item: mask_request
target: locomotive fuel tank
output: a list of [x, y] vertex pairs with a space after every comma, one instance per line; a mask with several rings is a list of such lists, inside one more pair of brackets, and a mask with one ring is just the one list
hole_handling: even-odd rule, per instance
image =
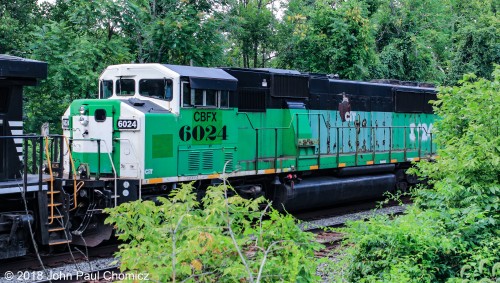
[[393, 191], [396, 183], [396, 178], [394, 174], [390, 173], [386, 174], [357, 176], [341, 178], [330, 176], [318, 176], [302, 180], [297, 183], [295, 181], [285, 182], [277, 186], [273, 203], [282, 204], [285, 210], [289, 211], [310, 210], [345, 203], [377, 198], [381, 196], [387, 191]]

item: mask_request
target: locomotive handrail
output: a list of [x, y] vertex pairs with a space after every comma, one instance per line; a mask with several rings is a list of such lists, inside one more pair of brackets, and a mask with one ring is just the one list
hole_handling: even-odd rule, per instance
[[[36, 160], [37, 162], [36, 153], [36, 148], [37, 144], [36, 140], [40, 138], [42, 136], [31, 134], [27, 135], [18, 135], [0, 136], [0, 139], [11, 139], [13, 140], [18, 139], [22, 139], [23, 141], [24, 153], [23, 155], [23, 165], [28, 165], [28, 161], [26, 157], [27, 157], [29, 146], [27, 141], [31, 141], [32, 145], [32, 163], [31, 161], [32, 166], [31, 170], [33, 174], [37, 171]], [[27, 171], [27, 166], [26, 167], [24, 166], [22, 167], [25, 168], [26, 173]]]
[[[211, 147], [203, 148], [199, 148], [197, 147], [194, 149], [198, 150], [214, 150], [212, 151], [219, 150], [234, 149], [238, 148], [233, 146], [231, 147], [226, 147], [210, 148]], [[193, 149], [194, 148], [179, 148], [178, 151], [192, 151]]]
[[[115, 208], [117, 205], [117, 175], [113, 160], [112, 159], [108, 146], [105, 140], [102, 140], [106, 148], [108, 156], [110, 160], [111, 165], [113, 170], [114, 178], [114, 198]], [[101, 141], [100, 138], [98, 141], [100, 142]]]
[[48, 145], [49, 147], [48, 139], [47, 135], [46, 137], [45, 135], [45, 152], [47, 156], [48, 167], [50, 175], [50, 216], [49, 218], [50, 220], [48, 224], [52, 224], [54, 220], [54, 198], [53, 175], [50, 157], [49, 150]]
[[247, 119], [250, 124], [251, 128], [255, 130], [255, 129], [247, 113], [245, 112], [236, 112], [236, 115], [244, 114], [245, 115]]
[[[98, 144], [98, 149], [100, 152], [100, 141], [104, 142], [110, 162], [112, 169], [114, 177], [114, 192], [115, 206], [117, 206], [117, 175], [115, 166], [113, 161], [107, 144], [105, 140], [91, 138], [89, 139], [71, 139], [71, 141], [88, 141], [97, 142]], [[100, 169], [100, 154], [98, 154], [98, 172]]]
[[[71, 165], [70, 168], [72, 168], [73, 174], [73, 184], [74, 190], [73, 194], [74, 202], [74, 209], [78, 208], [77, 207], [77, 192], [78, 190], [76, 182], [76, 169], [74, 163], [73, 157], [72, 156], [69, 142], [66, 136], [64, 136], [64, 140], [68, 149], [68, 158]], [[68, 174], [71, 174], [71, 172], [68, 172]]]
[[[44, 148], [44, 136], [33, 134], [25, 134], [23, 135], [16, 135], [0, 136], [0, 139], [5, 140], [9, 139], [10, 140], [22, 139], [22, 146], [21, 144], [22, 152], [22, 168], [23, 171], [21, 176], [19, 177], [23, 179], [23, 192], [26, 193], [28, 189], [28, 168], [31, 163], [31, 174], [38, 174], [38, 191], [41, 192], [43, 191], [43, 169], [42, 171], [44, 156], [44, 150], [48, 150], [48, 144]], [[30, 145], [29, 142], [31, 142], [32, 154], [31, 162], [29, 162], [28, 157]], [[50, 155], [52, 154], [48, 154], [47, 157], [49, 164], [51, 164]], [[53, 182], [54, 178], [52, 173], [50, 181], [53, 187]], [[50, 135], [45, 138], [54, 137], [59, 137], [56, 135]], [[52, 166], [49, 166], [49, 170], [52, 171]], [[37, 152], [37, 147], [39, 149]]]
[[[427, 127], [419, 126], [366, 126], [362, 127], [358, 125], [348, 126], [339, 126], [331, 125], [329, 121], [327, 122], [324, 113], [294, 113], [297, 121], [297, 125], [295, 142], [296, 146], [296, 166], [298, 166], [299, 148], [298, 139], [299, 141], [299, 125], [298, 121], [300, 115], [309, 116], [318, 116], [318, 145], [317, 160], [318, 167], [321, 159], [321, 120], [328, 131], [332, 129], [336, 130], [337, 144], [336, 148], [337, 162], [337, 166], [339, 166], [340, 149], [339, 142], [340, 130], [345, 129], [359, 129], [364, 128], [372, 132], [373, 158], [374, 160], [377, 151], [375, 147], [376, 143], [375, 131], [379, 129], [389, 129], [389, 145], [388, 147], [389, 159], [392, 159], [393, 143], [393, 129], [400, 129], [404, 130], [403, 139], [403, 148], [404, 160], [407, 160], [407, 129], [417, 129], [416, 133], [418, 142], [418, 157], [420, 158], [422, 154], [422, 132], [430, 136], [430, 146], [429, 155], [433, 155], [433, 149], [432, 145], [433, 139], [433, 133]], [[288, 127], [255, 127], [249, 117], [248, 113], [244, 112], [237, 112], [237, 115], [241, 114], [245, 115], [250, 125], [251, 129], [255, 131], [256, 144], [255, 161], [255, 171], [258, 172], [259, 152], [259, 130], [275, 130], [275, 149], [274, 160], [275, 158], [274, 168], [276, 168], [278, 155], [277, 150], [278, 143], [277, 130], [283, 130], [292, 129], [294, 118], [293, 114]], [[356, 143], [355, 164], [357, 165], [358, 161], [359, 147], [359, 132], [356, 135]], [[357, 119], [359, 122], [360, 116], [358, 113]]]
[[277, 164], [277, 130], [283, 130], [292, 129], [292, 125], [294, 120], [292, 115], [289, 125], [287, 126], [289, 127], [261, 127], [255, 128], [252, 123], [248, 115], [248, 113], [244, 112], [236, 112], [237, 115], [241, 114], [245, 115], [252, 129], [255, 130], [256, 140], [256, 144], [255, 163], [254, 167], [255, 167], [256, 174], [258, 173], [259, 147], [259, 136], [258, 131], [261, 130], [275, 130], [275, 153], [274, 157], [275, 161], [273, 166], [276, 170]]
[[[421, 126], [371, 126], [367, 127], [362, 128], [375, 129], [381, 128], [396, 129], [404, 128], [404, 159], [407, 159], [407, 147], [406, 132], [407, 128], [412, 128], [417, 129], [418, 141], [418, 157], [421, 158], [422, 138], [420, 131], [424, 131], [428, 135], [430, 135], [430, 149], [429, 154], [432, 155], [432, 146], [433, 136], [431, 131], [428, 131], [428, 128]], [[327, 123], [323, 113], [296, 113], [297, 117], [300, 115], [312, 116], [317, 115], [322, 117], [326, 128], [328, 129], [337, 128], [337, 161], [339, 156], [339, 141], [338, 139], [339, 129], [353, 128], [349, 126], [332, 126]], [[390, 131], [389, 152], [389, 157], [391, 157], [392, 149], [392, 131]], [[356, 163], [357, 165], [358, 146], [356, 146]], [[321, 153], [321, 149], [319, 146], [318, 155], [318, 163], [319, 161], [319, 157]], [[318, 137], [320, 137], [321, 130], [318, 128]], [[297, 140], [298, 138], [298, 128], [297, 130]], [[359, 127], [354, 126], [355, 129]], [[358, 138], [358, 135], [355, 136]], [[356, 145], [358, 141], [357, 139]]]
[[260, 130], [277, 129], [290, 129], [293, 127], [291, 127], [293, 123], [293, 116], [291, 119], [288, 127], [259, 127], [255, 128], [252, 123], [249, 117], [248, 118], [248, 113], [244, 112], [237, 112], [237, 115], [241, 114], [245, 114], [245, 117], [246, 115], [248, 122], [249, 120], [250, 125], [253, 130]]

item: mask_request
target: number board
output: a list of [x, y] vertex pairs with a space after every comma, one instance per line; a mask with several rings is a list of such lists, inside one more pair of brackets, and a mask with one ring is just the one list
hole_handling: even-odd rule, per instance
[[116, 125], [119, 130], [135, 130], [139, 129], [139, 124], [138, 120], [134, 119], [118, 119]]
[[67, 118], [63, 118], [62, 121], [62, 128], [65, 129], [69, 129], [70, 123], [69, 124], [69, 119]]
[[222, 112], [214, 111], [204, 111], [198, 110], [193, 113], [191, 125], [184, 125], [180, 127], [179, 134], [180, 141], [188, 142], [192, 144], [220, 144], [227, 139], [228, 134], [227, 131], [227, 126], [222, 124]]

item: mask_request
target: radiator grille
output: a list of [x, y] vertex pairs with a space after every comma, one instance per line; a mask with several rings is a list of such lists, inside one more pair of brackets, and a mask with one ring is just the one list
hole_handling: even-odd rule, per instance
[[213, 169], [213, 151], [204, 151], [202, 155], [202, 166], [204, 170], [209, 170]]
[[226, 172], [230, 172], [234, 170], [234, 166], [233, 161], [234, 153], [232, 152], [224, 152], [224, 164], [226, 164], [226, 162], [230, 161], [226, 166]]
[[200, 166], [200, 152], [196, 151], [190, 151], [188, 157], [188, 170], [192, 171], [196, 171], [199, 170]]

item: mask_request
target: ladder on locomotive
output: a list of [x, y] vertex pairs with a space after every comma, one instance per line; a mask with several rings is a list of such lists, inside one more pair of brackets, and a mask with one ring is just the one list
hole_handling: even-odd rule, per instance
[[[67, 197], [65, 197], [66, 193], [60, 188], [56, 191], [55, 187], [55, 179], [53, 170], [59, 166], [62, 166], [62, 162], [57, 166], [51, 161], [51, 157], [49, 149], [49, 139], [46, 135], [45, 140], [45, 151], [49, 173], [49, 189], [47, 193], [47, 199], [48, 217], [46, 225], [47, 225], [47, 231], [49, 235], [49, 246], [54, 246], [67, 244], [72, 242], [72, 237], [68, 230], [69, 219], [68, 214], [70, 204]], [[83, 186], [83, 181], [76, 183], [76, 179], [75, 177], [76, 173], [73, 166], [74, 181], [73, 208], [74, 210], [77, 206], [76, 192]], [[70, 160], [73, 165], [74, 162], [68, 144], [66, 137], [63, 137], [66, 143]], [[62, 146], [59, 150], [63, 150]]]

